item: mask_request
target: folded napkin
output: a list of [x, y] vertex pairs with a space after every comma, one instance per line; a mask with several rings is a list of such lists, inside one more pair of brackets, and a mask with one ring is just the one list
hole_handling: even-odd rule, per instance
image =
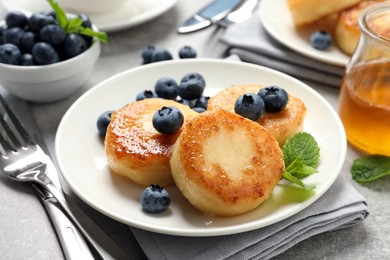
[[243, 233], [231, 235], [212, 237], [183, 237], [160, 234], [133, 228], [133, 232], [142, 249], [150, 260], [157, 259], [195, 259], [200, 260], [205, 259], [268, 259], [277, 255], [292, 247], [299, 242], [317, 234], [333, 230], [349, 227], [362, 222], [369, 214], [365, 200], [359, 192], [341, 175], [324, 195], [314, 203], [299, 213], [278, 223], [259, 229]]
[[278, 70], [295, 77], [333, 86], [340, 87], [342, 75], [344, 74], [345, 67], [331, 65], [308, 58], [285, 47], [280, 44], [268, 35], [262, 25], [258, 15], [253, 15], [251, 18], [241, 23], [235, 24], [227, 28], [224, 34], [220, 37], [220, 41], [229, 46], [229, 54], [236, 54], [244, 61], [261, 65]]

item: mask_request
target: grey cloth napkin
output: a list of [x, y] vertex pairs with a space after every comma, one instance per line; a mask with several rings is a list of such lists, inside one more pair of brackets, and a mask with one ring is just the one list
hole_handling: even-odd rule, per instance
[[299, 213], [278, 223], [259, 229], [243, 233], [231, 235], [212, 237], [182, 237], [160, 234], [133, 228], [132, 229], [135, 236], [141, 247], [149, 259], [208, 259], [269, 259], [283, 252], [298, 243], [316, 234], [348, 227], [355, 225], [362, 222], [367, 217], [369, 213], [365, 200], [359, 192], [341, 175], [324, 195], [314, 203]]
[[298, 78], [332, 86], [340, 88], [342, 75], [344, 74], [345, 68], [343, 67], [331, 65], [311, 59], [293, 51], [283, 46], [273, 39], [265, 30], [262, 25], [258, 15], [252, 15], [251, 18], [241, 23], [235, 24], [227, 28], [223, 35], [220, 37], [220, 41], [229, 46], [229, 54], [236, 54], [244, 61], [261, 65], [278, 70], [285, 73]]

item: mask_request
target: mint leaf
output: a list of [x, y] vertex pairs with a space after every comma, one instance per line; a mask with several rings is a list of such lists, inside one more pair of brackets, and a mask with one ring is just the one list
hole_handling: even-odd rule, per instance
[[316, 187], [317, 186], [311, 185], [307, 185], [305, 184], [299, 179], [290, 174], [289, 172], [285, 171], [282, 175], [283, 178], [292, 182], [296, 184], [306, 190], [310, 191], [315, 189]]
[[369, 182], [390, 174], [390, 157], [383, 156], [379, 155], [368, 155], [355, 160], [352, 165], [351, 170], [352, 177], [355, 181], [360, 182]]
[[79, 27], [82, 27], [83, 20], [79, 18], [74, 18], [70, 20], [66, 27], [66, 31], [69, 33], [78, 33], [78, 32], [81, 28]]
[[319, 150], [320, 150], [315, 138], [308, 133], [304, 132], [301, 132], [296, 134], [292, 137], [287, 140], [282, 149], [284, 156], [285, 163], [286, 167], [291, 164], [294, 160], [300, 156], [302, 156], [302, 162], [306, 165], [313, 167], [317, 167], [319, 162], [319, 154], [320, 156]]
[[107, 43], [108, 39], [108, 37], [106, 33], [98, 33], [89, 28], [82, 28], [79, 32], [79, 34], [82, 34], [88, 36], [95, 37], [101, 41], [101, 42], [106, 43]]
[[87, 35], [85, 36], [95, 37], [100, 41], [104, 43], [107, 43], [108, 39], [107, 33], [103, 32], [98, 32], [93, 30], [89, 28], [86, 28], [82, 26], [82, 19], [78, 18], [74, 18], [70, 20], [68, 20], [68, 19], [65, 12], [64, 11], [56, 1], [52, 0], [47, 0], [55, 12], [56, 14], [56, 18], [59, 23], [59, 24], [68, 34], [73, 33]]
[[56, 14], [56, 18], [59, 23], [60, 26], [65, 29], [67, 26], [68, 22], [69, 22], [65, 12], [63, 10], [59, 5], [58, 3], [53, 0], [47, 0], [55, 12]]
[[285, 171], [289, 172], [290, 174], [299, 179], [301, 179], [308, 176], [313, 174], [317, 172], [317, 169], [308, 165], [304, 164], [302, 160], [302, 156], [300, 156], [297, 158], [289, 165], [288, 166]]
[[318, 144], [313, 136], [308, 133], [304, 132], [300, 132], [288, 139], [282, 148], [285, 164], [285, 170], [282, 175], [283, 178], [288, 180], [296, 184], [306, 190], [312, 190], [317, 187], [313, 185], [307, 185], [303, 183], [300, 179], [304, 178], [317, 172], [317, 167], [319, 163], [320, 149]]

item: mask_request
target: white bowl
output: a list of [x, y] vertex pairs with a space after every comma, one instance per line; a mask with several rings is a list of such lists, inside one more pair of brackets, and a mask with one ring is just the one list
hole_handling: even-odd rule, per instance
[[120, 8], [125, 4], [126, 0], [57, 0], [60, 4], [61, 5], [68, 8], [72, 11], [81, 12], [83, 12], [87, 14], [96, 13], [109, 13], [116, 10]]
[[11, 65], [0, 63], [0, 84], [17, 97], [30, 101], [37, 102], [51, 102], [66, 98], [76, 91], [87, 79], [95, 64], [100, 54], [100, 42], [95, 39], [92, 45], [84, 52], [70, 59], [49, 65], [31, 66], [25, 66]]

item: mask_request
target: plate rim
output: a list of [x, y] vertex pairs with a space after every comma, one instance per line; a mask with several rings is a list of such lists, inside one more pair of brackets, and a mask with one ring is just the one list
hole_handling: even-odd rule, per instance
[[66, 181], [72, 191], [91, 207], [103, 214], [109, 217], [127, 225], [145, 230], [163, 234], [182, 236], [204, 237], [226, 235], [240, 233], [268, 226], [277, 223], [294, 215], [300, 212], [315, 202], [333, 185], [340, 173], [346, 157], [347, 148], [347, 144], [344, 131], [342, 132], [343, 138], [343, 142], [340, 146], [340, 158], [334, 174], [332, 175], [333, 179], [328, 182], [328, 186], [320, 193], [310, 197], [301, 203], [301, 208], [297, 211], [294, 209], [290, 210], [291, 212], [284, 214], [281, 219], [274, 221], [269, 221], [264, 225], [253, 225], [253, 221], [242, 224], [225, 227], [221, 229], [217, 228], [213, 228], [206, 230], [202, 229], [202, 232], [196, 232], [186, 229], [176, 230], [159, 226], [158, 228], [142, 222], [132, 221], [126, 220], [115, 214], [110, 213], [98, 207], [89, 199], [80, 193], [78, 189], [72, 186], [72, 182], [69, 178], [63, 171], [62, 160], [58, 157], [60, 137], [66, 122], [80, 103], [86, 98], [94, 92], [107, 85], [110, 81], [114, 81], [129, 73], [133, 73], [142, 70], [173, 63], [194, 63], [221, 64], [223, 65], [228, 63], [240, 66], [244, 66], [251, 68], [259, 69], [284, 76], [300, 85], [320, 99], [323, 104], [328, 108], [328, 112], [332, 114], [332, 118], [336, 119], [336, 122], [340, 129], [344, 129], [341, 122], [338, 118], [336, 113], [331, 105], [317, 92], [304, 83], [284, 73], [263, 66], [241, 62], [217, 59], [211, 59], [199, 58], [194, 61], [190, 60], [173, 60], [144, 65], [127, 70], [108, 78], [87, 91], [78, 98], [68, 109], [62, 118], [57, 130], [55, 138], [55, 155], [57, 160], [60, 173]]
[[[101, 31], [110, 32], [114, 32], [134, 27], [141, 24], [154, 19], [155, 18], [171, 9], [179, 0], [165, 0], [156, 2], [162, 3], [160, 9], [154, 8], [150, 10], [152, 11], [147, 12], [143, 12], [130, 18], [127, 20], [117, 21], [113, 21], [98, 25], [98, 29]], [[15, 10], [11, 7], [16, 5], [12, 3], [12, 0], [1, 0], [2, 5], [7, 12], [13, 10]], [[33, 10], [28, 10], [19, 5], [19, 6], [23, 12], [31, 13]], [[42, 1], [41, 5], [46, 4], [44, 0], [34, 0], [37, 1]], [[152, 1], [150, 0], [133, 0], [136, 1]]]
[[290, 41], [283, 39], [283, 36], [276, 30], [274, 30], [273, 26], [268, 19], [264, 19], [266, 16], [266, 7], [273, 1], [278, 1], [282, 2], [284, 0], [262, 0], [259, 5], [258, 14], [263, 25], [268, 34], [269, 34], [277, 41], [284, 46], [288, 48], [309, 58], [326, 63], [331, 65], [335, 65], [341, 67], [347, 66], [349, 59], [347, 55], [345, 60], [340, 58], [330, 58], [329, 53], [322, 52], [318, 50], [310, 49], [310, 52], [305, 51], [299, 46], [295, 44], [291, 44]]

